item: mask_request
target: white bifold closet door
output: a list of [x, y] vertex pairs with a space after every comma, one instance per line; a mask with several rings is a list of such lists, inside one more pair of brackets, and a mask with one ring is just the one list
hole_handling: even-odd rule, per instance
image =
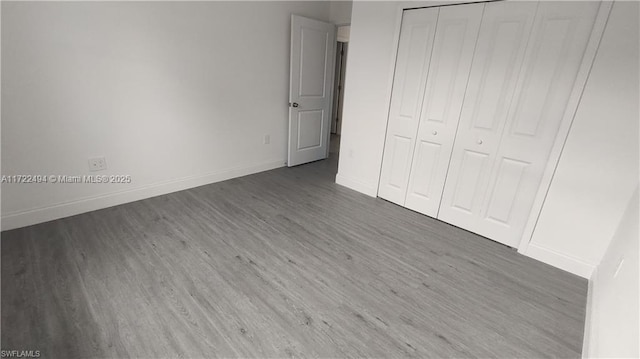
[[463, 5], [405, 11], [403, 18], [396, 68], [379, 190], [379, 196], [393, 202], [432, 216], [437, 214], [454, 138], [482, 15], [484, 4]]
[[596, 2], [499, 2], [486, 5], [472, 68], [438, 218], [510, 246], [517, 246], [520, 240], [561, 123], [586, 49], [600, 4]]
[[459, 118], [464, 98], [475, 46], [482, 17], [484, 3], [442, 7], [440, 11], [420, 117], [416, 143], [414, 149], [405, 202], [405, 207], [433, 217], [437, 216]]
[[412, 157], [429, 67], [439, 10], [438, 8], [427, 8], [417, 10], [405, 11], [403, 15], [399, 45], [390, 108], [385, 148], [378, 194], [379, 196], [397, 204], [404, 205], [405, 198]]

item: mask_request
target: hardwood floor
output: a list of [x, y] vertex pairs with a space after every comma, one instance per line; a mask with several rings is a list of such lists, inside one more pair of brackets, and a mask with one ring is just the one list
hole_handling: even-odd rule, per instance
[[43, 358], [134, 357], [138, 358], [206, 357], [579, 357], [581, 349], [587, 281], [518, 254], [515, 250], [387, 202], [362, 195], [333, 183], [336, 165], [335, 158], [293, 168], [284, 168], [2, 233], [2, 350], [40, 350]]

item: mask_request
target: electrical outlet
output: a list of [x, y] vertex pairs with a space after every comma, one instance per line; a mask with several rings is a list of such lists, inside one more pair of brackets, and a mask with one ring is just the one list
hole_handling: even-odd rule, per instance
[[264, 134], [263, 140], [263, 144], [268, 145], [266, 144], [270, 144], [270, 136], [271, 135], [267, 134], [265, 136]]
[[106, 170], [107, 166], [106, 163], [106, 159], [103, 157], [98, 157], [94, 158], [90, 158], [88, 161], [89, 165], [89, 170], [92, 171], [99, 171]]

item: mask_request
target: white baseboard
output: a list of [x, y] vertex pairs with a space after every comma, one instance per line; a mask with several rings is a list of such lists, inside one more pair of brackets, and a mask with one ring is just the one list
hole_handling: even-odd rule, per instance
[[336, 183], [345, 187], [349, 188], [367, 195], [373, 197], [377, 197], [377, 187], [360, 181], [352, 178], [346, 177], [338, 173], [336, 176]]
[[169, 181], [139, 187], [92, 197], [88, 197], [62, 203], [11, 213], [3, 214], [1, 220], [2, 230], [8, 230], [45, 222], [122, 204], [196, 187], [269, 170], [284, 166], [285, 159], [278, 159], [246, 166], [238, 167], [203, 175], [191, 176]]
[[530, 242], [523, 254], [547, 264], [554, 266], [587, 279], [590, 279], [595, 266], [591, 264], [565, 254], [554, 251], [537, 245]]

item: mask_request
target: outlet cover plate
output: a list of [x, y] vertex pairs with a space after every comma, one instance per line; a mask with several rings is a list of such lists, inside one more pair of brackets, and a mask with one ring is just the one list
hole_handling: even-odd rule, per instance
[[103, 157], [97, 157], [95, 158], [91, 158], [88, 160], [89, 168], [90, 171], [99, 171], [106, 170], [107, 166], [106, 163], [106, 159]]

